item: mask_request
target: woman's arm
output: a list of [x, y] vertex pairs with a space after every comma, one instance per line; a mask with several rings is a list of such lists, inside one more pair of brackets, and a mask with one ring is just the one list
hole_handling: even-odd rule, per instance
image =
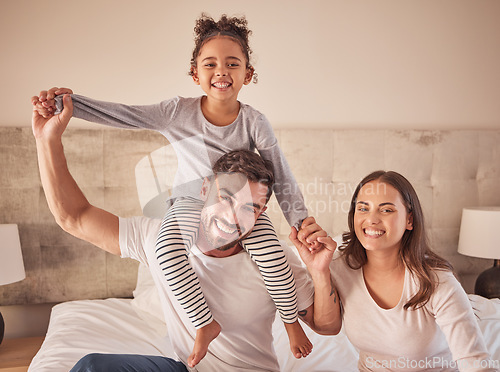
[[435, 271], [438, 278], [438, 285], [430, 300], [430, 310], [434, 315], [437, 323], [445, 336], [454, 360], [457, 361], [460, 371], [497, 371], [493, 366], [493, 361], [491, 360], [480, 329], [469, 300], [461, 285], [450, 271]]
[[[342, 321], [340, 301], [337, 291], [333, 284], [330, 271], [330, 264], [337, 245], [315, 221], [313, 217], [309, 217], [304, 220], [299, 235], [293, 226], [292, 231], [289, 237], [293, 244], [295, 245], [313, 280], [315, 293], [313, 306], [298, 314], [316, 333], [323, 334], [334, 335], [339, 333], [342, 325]], [[319, 249], [311, 252], [307, 245], [301, 243], [307, 239], [316, 240], [321, 244]]]

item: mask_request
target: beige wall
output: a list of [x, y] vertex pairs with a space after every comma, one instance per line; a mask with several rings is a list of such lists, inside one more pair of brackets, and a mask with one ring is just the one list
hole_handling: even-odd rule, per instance
[[500, 128], [500, 21], [500, 2], [496, 0], [316, 0], [192, 1], [146, 0], [142, 2], [127, 0], [52, 1], [44, 3], [32, 0], [0, 1], [1, 101], [0, 126], [28, 126], [30, 117], [29, 96], [54, 85], [67, 86], [82, 94], [101, 99], [135, 104], [153, 103], [177, 95], [193, 96], [201, 93], [186, 74], [193, 44], [192, 33], [195, 18], [204, 10], [217, 17], [223, 12], [230, 14], [245, 14], [254, 33], [251, 40], [260, 83], [243, 88], [241, 99], [259, 109], [269, 117], [275, 128], [307, 127], [318, 128], [400, 128], [407, 129]]

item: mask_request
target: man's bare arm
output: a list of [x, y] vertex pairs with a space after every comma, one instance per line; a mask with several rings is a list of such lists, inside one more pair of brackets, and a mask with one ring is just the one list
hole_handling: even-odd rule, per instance
[[[65, 109], [58, 115], [46, 117], [42, 117], [34, 107], [32, 121], [32, 127], [35, 138], [41, 179], [49, 207], [57, 223], [66, 231], [74, 236], [89, 242], [115, 255], [120, 255], [119, 242], [119, 222], [118, 217], [90, 204], [72, 176], [68, 169], [61, 138], [68, 124], [72, 114], [72, 103], [68, 94], [64, 99]], [[36, 97], [32, 97], [32, 102], [35, 106]]]

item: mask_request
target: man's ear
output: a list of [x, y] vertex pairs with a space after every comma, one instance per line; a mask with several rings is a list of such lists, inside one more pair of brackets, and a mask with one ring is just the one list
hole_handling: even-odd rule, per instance
[[206, 201], [208, 196], [209, 191], [211, 187], [211, 182], [208, 177], [205, 177], [200, 191], [200, 197], [202, 201]]
[[191, 66], [191, 75], [195, 84], [198, 85], [200, 85], [199, 79], [198, 75], [197, 70], [194, 66]]
[[264, 206], [259, 213], [257, 217], [257, 218], [261, 216], [260, 215], [266, 211], [267, 210], [267, 206]]

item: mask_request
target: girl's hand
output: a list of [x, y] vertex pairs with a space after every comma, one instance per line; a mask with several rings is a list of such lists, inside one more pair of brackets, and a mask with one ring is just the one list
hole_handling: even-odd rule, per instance
[[46, 91], [44, 90], [40, 92], [38, 96], [32, 97], [32, 103], [35, 107], [38, 113], [45, 118], [49, 118], [53, 115], [56, 110], [55, 99], [54, 99], [57, 95], [66, 94], [73, 94], [72, 90], [68, 88], [62, 88], [54, 87]]
[[32, 122], [32, 128], [34, 136], [37, 140], [44, 139], [46, 140], [54, 138], [60, 138], [62, 135], [68, 124], [73, 112], [73, 104], [70, 96], [67, 93], [63, 98], [64, 107], [62, 112], [57, 115], [50, 115], [46, 117], [39, 113], [37, 107], [39, 103], [37, 97], [32, 98], [33, 109]]
[[[332, 260], [334, 252], [337, 246], [336, 242], [318, 225], [313, 217], [309, 217], [303, 222], [299, 233], [293, 226], [289, 238], [296, 247], [301, 258], [312, 275], [316, 271], [329, 271], [329, 266]], [[314, 241], [318, 242], [318, 249], [310, 249], [310, 244]]]

